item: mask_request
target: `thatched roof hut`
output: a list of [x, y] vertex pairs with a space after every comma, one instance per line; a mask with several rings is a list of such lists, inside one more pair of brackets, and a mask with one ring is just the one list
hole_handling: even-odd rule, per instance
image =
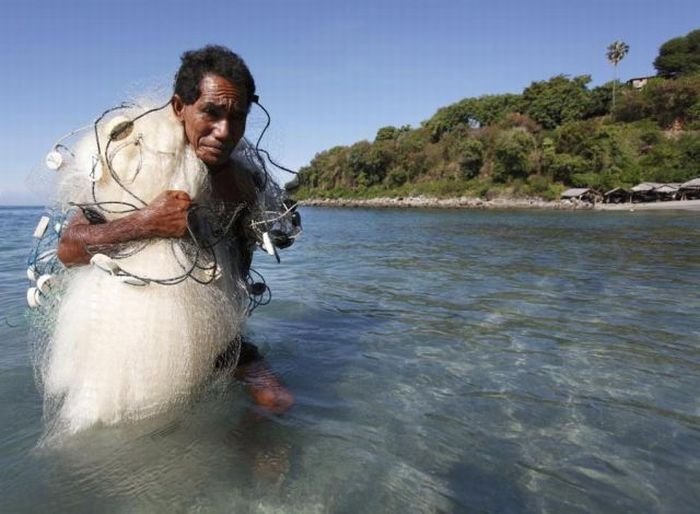
[[647, 193], [652, 191], [658, 187], [662, 186], [662, 183], [650, 182], [643, 182], [631, 188], [632, 193]]
[[679, 183], [667, 183], [669, 184], [664, 184], [654, 189], [655, 192], [660, 193], [666, 194], [670, 194], [678, 192], [680, 185]]
[[613, 203], [615, 204], [624, 203], [631, 200], [631, 192], [621, 187], [617, 187], [604, 193], [604, 203]]
[[[665, 192], [666, 188], [665, 189], [666, 184], [654, 182], [644, 182], [631, 188], [633, 202], [654, 202], [663, 199], [667, 199], [668, 193]], [[660, 191], [658, 190], [661, 188], [665, 188]]]
[[680, 189], [700, 189], [700, 177], [688, 181], [679, 185]]
[[679, 193], [680, 183], [667, 183], [669, 184], [664, 184], [654, 189], [653, 193], [657, 196], [657, 200], [666, 201], [679, 199], [680, 197]]
[[565, 191], [561, 194], [561, 199], [566, 200], [576, 200], [586, 202], [594, 203], [600, 200], [600, 194], [596, 191], [590, 188], [572, 188]]
[[681, 199], [685, 200], [700, 199], [700, 176], [699, 178], [693, 179], [684, 183], [679, 185], [679, 194]]

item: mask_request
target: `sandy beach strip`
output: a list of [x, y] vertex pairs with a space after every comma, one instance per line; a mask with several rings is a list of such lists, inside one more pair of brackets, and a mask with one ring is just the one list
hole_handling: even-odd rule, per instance
[[376, 208], [434, 208], [457, 209], [548, 209], [566, 210], [593, 209], [593, 204], [584, 202], [565, 200], [549, 201], [538, 198], [497, 198], [489, 200], [474, 197], [441, 198], [424, 196], [413, 196], [396, 198], [384, 197], [365, 199], [334, 199], [324, 198], [306, 199], [299, 202], [300, 205], [308, 206], [327, 207]]
[[299, 204], [304, 206], [327, 207], [372, 208], [426, 208], [449, 209], [533, 209], [626, 211], [630, 212], [639, 211], [685, 210], [694, 211], [700, 211], [700, 200], [689, 200], [639, 203], [609, 204], [599, 203], [593, 204], [576, 200], [560, 200], [550, 201], [539, 198], [497, 198], [489, 200], [472, 197], [442, 198], [423, 196], [413, 196], [396, 198], [384, 197], [365, 199], [340, 199], [320, 198], [300, 200]]

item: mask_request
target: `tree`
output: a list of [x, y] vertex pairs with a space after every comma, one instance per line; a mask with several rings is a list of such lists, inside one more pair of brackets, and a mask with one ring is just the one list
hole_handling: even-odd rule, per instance
[[585, 119], [603, 116], [611, 112], [612, 93], [615, 81], [611, 81], [593, 88], [590, 92], [591, 103], [590, 104], [589, 109], [584, 116]]
[[378, 130], [375, 138], [375, 142], [382, 141], [387, 141], [396, 139], [400, 131], [396, 127], [390, 126], [385, 126]]
[[350, 146], [346, 159], [346, 164], [355, 179], [357, 184], [364, 187], [368, 187], [382, 182], [386, 174], [387, 169], [391, 162], [391, 155], [389, 150], [377, 145], [373, 145], [366, 141], [361, 141]]
[[651, 101], [652, 116], [665, 128], [671, 128], [676, 122], [682, 128], [689, 122], [695, 121], [689, 118], [693, 113], [692, 108], [700, 103], [700, 75], [694, 75], [671, 80], [660, 80], [654, 83], [654, 87], [649, 89], [648, 94]]
[[533, 136], [525, 130], [521, 128], [514, 128], [501, 131], [496, 138], [494, 150], [495, 162], [494, 174], [493, 179], [498, 182], [506, 182], [510, 178], [525, 178], [529, 175], [531, 168], [529, 157], [530, 153], [536, 148], [536, 142]]
[[462, 141], [459, 145], [459, 153], [460, 153], [458, 161], [460, 170], [463, 178], [468, 179], [476, 178], [483, 164], [484, 145], [477, 138], [469, 138]]
[[608, 60], [614, 67], [614, 74], [612, 94], [612, 111], [615, 107], [615, 87], [617, 80], [617, 67], [620, 61], [625, 57], [629, 50], [629, 46], [622, 41], [616, 40], [607, 47], [606, 55]]
[[439, 109], [433, 117], [423, 124], [430, 131], [432, 142], [438, 142], [444, 134], [453, 130], [460, 125], [468, 126], [473, 129], [494, 124], [510, 113], [521, 111], [521, 95], [509, 94], [487, 95], [476, 98], [467, 98], [443, 108]]
[[523, 91], [522, 97], [525, 113], [539, 124], [546, 129], [552, 129], [566, 122], [583, 119], [590, 108], [593, 100], [587, 86], [591, 79], [589, 75], [578, 76], [571, 79], [565, 75], [558, 75], [546, 81], [535, 81]]
[[659, 76], [666, 78], [674, 78], [681, 75], [687, 75], [700, 72], [700, 29], [693, 31], [682, 37], [677, 37], [665, 42], [659, 49], [659, 54], [654, 61], [653, 65], [656, 69]]

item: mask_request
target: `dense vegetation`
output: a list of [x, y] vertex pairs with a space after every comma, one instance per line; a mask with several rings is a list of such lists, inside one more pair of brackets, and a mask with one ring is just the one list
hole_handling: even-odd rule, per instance
[[[383, 127], [378, 130], [374, 141], [361, 141], [350, 146], [339, 146], [320, 153], [302, 170], [299, 197], [339, 197], [404, 196], [414, 194], [449, 196], [535, 195], [554, 199], [566, 186], [584, 186], [604, 190], [619, 186], [630, 186], [642, 181], [679, 182], [700, 176], [700, 29], [664, 43], [654, 64], [659, 74], [640, 89], [614, 82], [591, 88], [589, 75], [570, 77], [563, 75], [532, 83], [519, 94], [489, 95], [465, 99], [440, 109], [419, 127]], [[613, 83], [617, 91], [613, 109]]]

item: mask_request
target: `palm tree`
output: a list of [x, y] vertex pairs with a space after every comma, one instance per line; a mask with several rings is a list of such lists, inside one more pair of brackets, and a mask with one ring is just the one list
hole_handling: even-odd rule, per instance
[[612, 96], [612, 111], [615, 107], [615, 90], [617, 79], [617, 67], [619, 63], [629, 51], [629, 45], [622, 41], [616, 40], [607, 47], [606, 57], [614, 67], [613, 93]]

